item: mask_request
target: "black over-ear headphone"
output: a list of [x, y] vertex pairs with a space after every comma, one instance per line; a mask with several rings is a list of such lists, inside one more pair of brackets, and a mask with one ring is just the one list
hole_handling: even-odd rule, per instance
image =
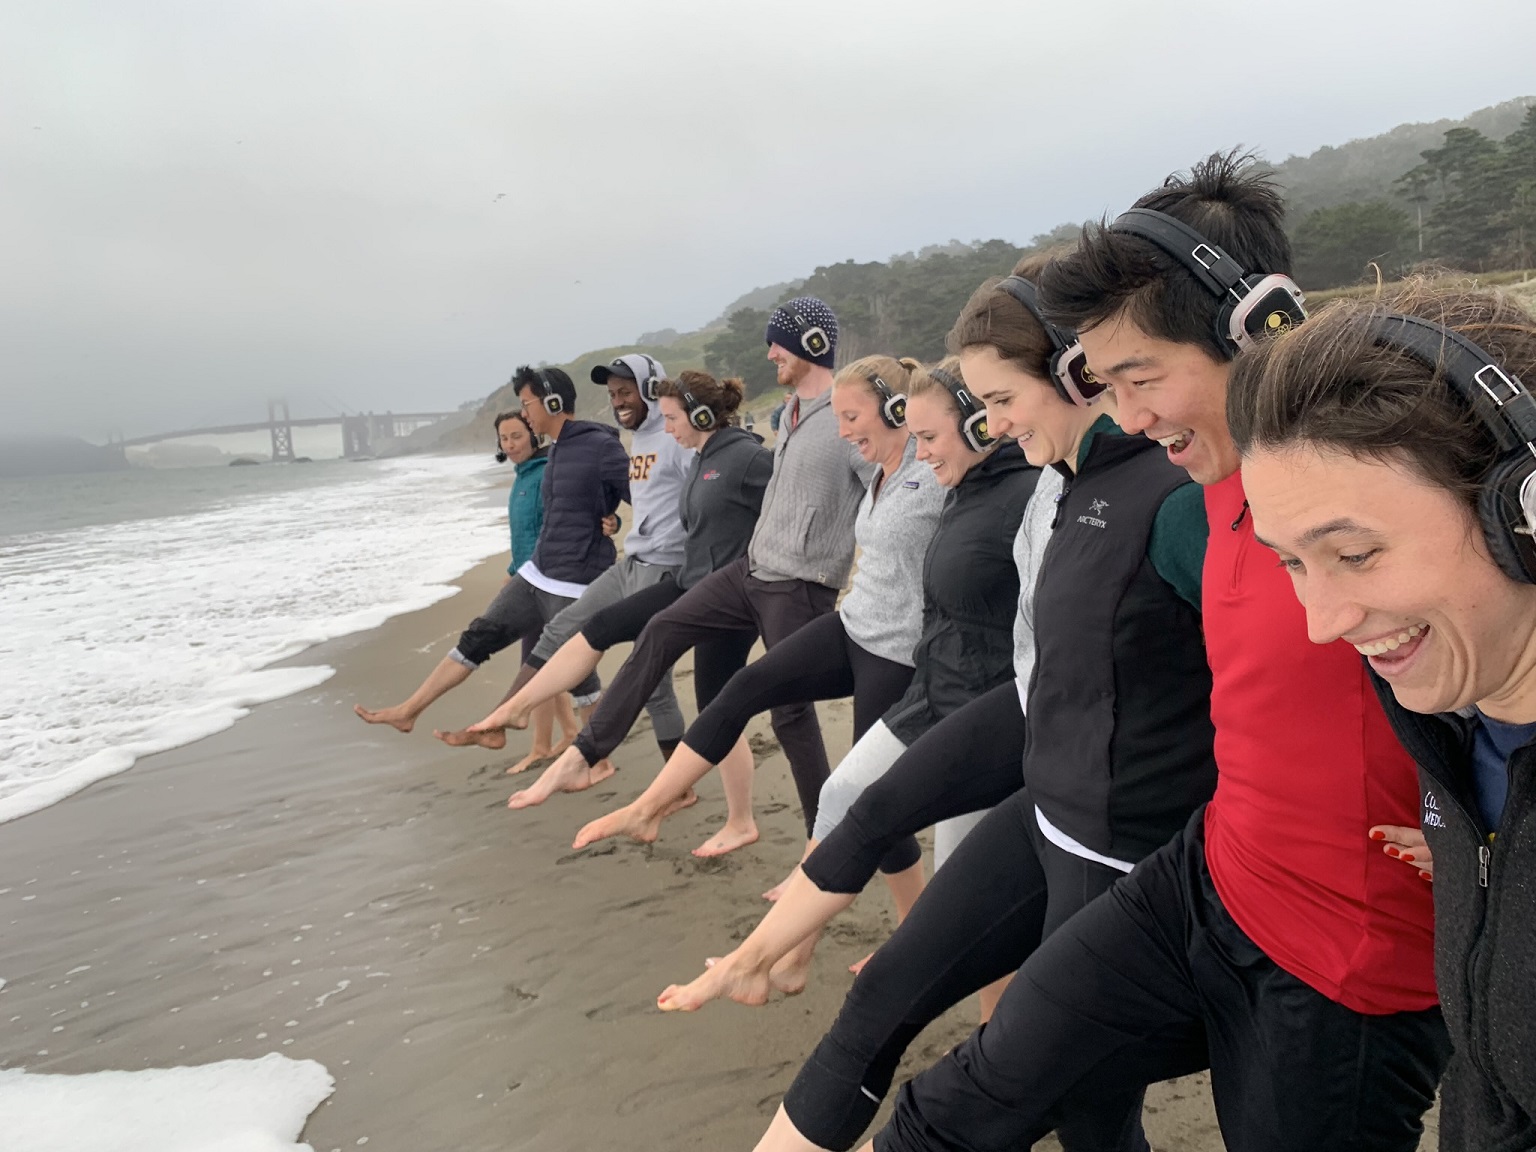
[[1111, 231], [1133, 235], [1148, 241], [1180, 261], [1212, 295], [1223, 301], [1215, 320], [1215, 336], [1231, 358], [1257, 339], [1283, 332], [1308, 318], [1302, 291], [1289, 276], [1282, 274], [1248, 274], [1233, 257], [1177, 218], [1154, 210], [1133, 208], [1120, 215], [1110, 226]]
[[1044, 329], [1054, 348], [1048, 364], [1049, 377], [1061, 398], [1082, 407], [1090, 405], [1106, 390], [1106, 386], [1087, 369], [1085, 353], [1075, 334], [1062, 329], [1046, 320], [1039, 307], [1037, 287], [1030, 281], [1014, 274], [1002, 279], [999, 285], [1029, 311], [1038, 324]]
[[662, 376], [660, 368], [656, 361], [646, 353], [637, 353], [647, 364], [649, 373], [645, 379], [637, 382], [640, 393], [646, 401], [654, 403], [658, 397], [657, 390]]
[[889, 385], [877, 373], [870, 373], [867, 378], [875, 390], [880, 402], [880, 412], [882, 420], [887, 426], [893, 429], [902, 428], [905, 424], [908, 398], [905, 393], [893, 392]]
[[701, 432], [713, 430], [717, 424], [715, 412], [706, 404], [695, 398], [691, 392], [680, 388], [679, 397], [685, 409], [688, 421], [692, 427]]
[[1456, 332], [1414, 315], [1389, 314], [1372, 318], [1370, 330], [1376, 344], [1402, 352], [1443, 375], [1445, 380], [1491, 432], [1502, 454], [1484, 477], [1478, 500], [1478, 516], [1491, 555], [1505, 573], [1518, 582], [1536, 584], [1536, 426], [1536, 401], [1518, 378], [1509, 374], [1480, 346]]
[[979, 452], [986, 451], [995, 441], [988, 431], [985, 405], [980, 405], [969, 392], [963, 382], [944, 370], [935, 368], [928, 373], [949, 391], [960, 411], [960, 430], [971, 450]]

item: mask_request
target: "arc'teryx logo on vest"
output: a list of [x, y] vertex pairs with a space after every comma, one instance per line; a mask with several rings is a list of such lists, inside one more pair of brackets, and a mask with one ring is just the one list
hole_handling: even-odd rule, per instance
[[1090, 505], [1091, 515], [1079, 515], [1076, 522], [1102, 529], [1107, 527], [1107, 522], [1100, 517], [1109, 504], [1105, 499], [1095, 498]]
[[1427, 791], [1424, 796], [1423, 803], [1423, 811], [1421, 822], [1426, 827], [1440, 828], [1445, 827], [1444, 821], [1439, 812], [1437, 799], [1433, 791]]

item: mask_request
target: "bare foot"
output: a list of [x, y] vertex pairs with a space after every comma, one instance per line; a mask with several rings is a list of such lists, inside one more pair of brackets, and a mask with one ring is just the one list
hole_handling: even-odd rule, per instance
[[813, 952], [796, 948], [775, 963], [769, 973], [769, 980], [774, 988], [785, 995], [798, 995], [803, 992], [807, 984]]
[[710, 858], [721, 856], [754, 843], [759, 839], [759, 833], [755, 823], [749, 822], [744, 825], [737, 825], [728, 820], [724, 827], [692, 852], [695, 857]]
[[691, 786], [682, 796], [675, 799], [667, 804], [660, 814], [662, 819], [669, 817], [675, 813], [691, 807], [697, 804], [699, 798]]
[[469, 728], [460, 730], [446, 730], [434, 729], [433, 736], [449, 746], [456, 747], [476, 746], [498, 751], [506, 745], [505, 732], [499, 729], [483, 730]]
[[403, 733], [410, 733], [414, 726], [415, 717], [406, 715], [397, 707], [374, 710], [365, 709], [360, 705], [354, 705], [354, 713], [369, 724], [385, 724], [393, 727]]
[[777, 902], [785, 891], [791, 878], [787, 877], [775, 886], [762, 894], [762, 898], [769, 902]]
[[873, 957], [873, 952], [849, 966], [848, 971], [855, 975], [859, 974]]
[[661, 822], [667, 817], [698, 802], [697, 795], [691, 787], [684, 795], [670, 802], [659, 812], [651, 812], [637, 800], [584, 825], [573, 841], [573, 849], [580, 849], [604, 839], [622, 835], [641, 843], [652, 843], [658, 838]]
[[710, 1001], [724, 997], [745, 1005], [756, 1006], [765, 1004], [773, 987], [768, 973], [737, 959], [738, 953], [733, 952], [711, 964], [703, 974], [687, 985], [669, 987], [658, 997], [657, 1004], [662, 1011], [695, 1011]]
[[553, 751], [542, 751], [538, 749], [534, 749], [518, 761], [505, 770], [505, 774], [519, 774], [542, 762], [553, 758], [559, 754]]
[[610, 761], [603, 760], [589, 767], [578, 750], [571, 749], [547, 768], [534, 785], [513, 794], [508, 801], [508, 808], [519, 809], [540, 805], [557, 792], [577, 792], [587, 790], [615, 773]]

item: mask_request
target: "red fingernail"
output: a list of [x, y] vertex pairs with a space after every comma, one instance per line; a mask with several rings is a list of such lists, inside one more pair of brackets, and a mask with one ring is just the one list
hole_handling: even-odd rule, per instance
[[1432, 873], [1421, 870], [1419, 873], [1420, 878], [1426, 881], [1432, 881]]
[[1394, 846], [1388, 846], [1385, 850], [1388, 855], [1395, 857], [1400, 856], [1400, 851]]
[[1400, 857], [1402, 861], [1411, 863], [1415, 861], [1416, 857], [1411, 853], [1402, 853]]
[[1372, 830], [1369, 834], [1372, 840], [1380, 841], [1385, 839], [1385, 833], [1379, 830]]

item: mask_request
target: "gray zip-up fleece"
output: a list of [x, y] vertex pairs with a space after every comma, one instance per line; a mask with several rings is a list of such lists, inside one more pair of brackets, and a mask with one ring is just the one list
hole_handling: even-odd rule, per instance
[[910, 667], [914, 665], [914, 649], [922, 632], [924, 603], [923, 584], [924, 559], [939, 523], [947, 492], [936, 480], [932, 468], [916, 460], [916, 441], [909, 437], [900, 466], [876, 490], [873, 478], [858, 508], [854, 534], [859, 550], [859, 570], [839, 610], [848, 636], [866, 652]]
[[879, 468], [864, 461], [853, 447], [839, 437], [836, 416], [830, 408], [831, 389], [811, 401], [802, 401], [799, 423], [791, 430], [786, 412], [774, 450], [774, 468], [748, 552], [752, 576], [765, 581], [801, 580], [840, 589], [849, 578], [855, 546], [853, 527], [867, 482]]

